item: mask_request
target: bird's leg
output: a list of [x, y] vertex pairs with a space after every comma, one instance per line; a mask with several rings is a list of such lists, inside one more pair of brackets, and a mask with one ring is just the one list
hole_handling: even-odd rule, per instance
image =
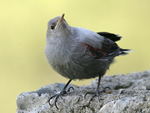
[[55, 99], [54, 103], [57, 109], [59, 109], [57, 105], [57, 101], [60, 96], [61, 100], [62, 98], [63, 100], [62, 95], [67, 94], [67, 92], [70, 92], [70, 88], [71, 89], [75, 90], [74, 89], [73, 87], [69, 87], [67, 91], [66, 89], [67, 87], [72, 80], [70, 79], [61, 92], [50, 97], [48, 101], [49, 103], [49, 105], [51, 105], [50, 102], [51, 99], [55, 97]]
[[89, 103], [85, 106], [89, 106], [91, 101], [92, 101], [93, 98], [97, 96], [99, 101], [100, 99], [99, 100], [99, 95], [100, 91], [99, 93], [99, 88], [101, 77], [99, 76], [97, 88], [96, 92], [87, 92], [84, 97], [85, 98], [87, 94], [93, 94], [89, 101]]
[[85, 98], [87, 94], [93, 94], [89, 101], [89, 103], [85, 106], [89, 107], [90, 103], [93, 99], [93, 98], [97, 96], [99, 101], [100, 101], [99, 94], [106, 91], [107, 88], [111, 89], [109, 87], [103, 88], [100, 92], [99, 89], [101, 78], [101, 76], [99, 76], [97, 88], [96, 92], [87, 92], [84, 97]]

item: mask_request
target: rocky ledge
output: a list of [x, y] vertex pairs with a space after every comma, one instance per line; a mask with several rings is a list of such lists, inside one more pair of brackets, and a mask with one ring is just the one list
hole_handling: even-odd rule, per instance
[[88, 103], [92, 95], [88, 94], [85, 99], [84, 97], [85, 93], [91, 91], [95, 91], [97, 86], [97, 82], [98, 80], [97, 78], [93, 81], [87, 86], [76, 86], [71, 84], [70, 86], [74, 87], [74, 90], [72, 90], [67, 94], [69, 95], [62, 95], [63, 99], [59, 98], [57, 104], [59, 108], [58, 110], [53, 103], [54, 103], [54, 97], [51, 101], [51, 107], [48, 102], [49, 98], [49, 97], [61, 91], [65, 84], [59, 83], [52, 84], [45, 86], [44, 86], [36, 91], [28, 92], [21, 93], [17, 98], [17, 113], [150, 113], [150, 71], [147, 71], [143, 72], [136, 72], [129, 74], [126, 75], [120, 74], [112, 76], [104, 76], [101, 81], [101, 86], [104, 87], [109, 87], [112, 89], [107, 89], [106, 92], [101, 93], [100, 96], [100, 102], [96, 96], [91, 102], [90, 106], [86, 106]]

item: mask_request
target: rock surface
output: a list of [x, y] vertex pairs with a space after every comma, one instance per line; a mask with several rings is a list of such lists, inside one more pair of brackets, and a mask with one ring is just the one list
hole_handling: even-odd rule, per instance
[[21, 93], [17, 98], [17, 113], [150, 113], [150, 71], [147, 71], [143, 72], [137, 72], [125, 75], [120, 74], [113, 76], [105, 76], [102, 78], [101, 85], [103, 87], [108, 87], [108, 85], [111, 89], [110, 91], [109, 89], [105, 92], [100, 94], [100, 100], [99, 102], [97, 97], [96, 97], [92, 100], [90, 106], [88, 107], [84, 106], [87, 105], [92, 95], [90, 94], [85, 97], [87, 98], [84, 98], [85, 93], [89, 91], [95, 91], [97, 86], [97, 79], [93, 81], [87, 86], [80, 86], [80, 87], [73, 85], [69, 85], [74, 87], [74, 90], [71, 90], [69, 94], [63, 96], [62, 95], [63, 99], [59, 98], [57, 104], [59, 108], [58, 110], [53, 103], [54, 103], [54, 97], [51, 101], [51, 107], [48, 102], [49, 97], [61, 91], [65, 84], [57, 83], [45, 86], [36, 91], [28, 92]]

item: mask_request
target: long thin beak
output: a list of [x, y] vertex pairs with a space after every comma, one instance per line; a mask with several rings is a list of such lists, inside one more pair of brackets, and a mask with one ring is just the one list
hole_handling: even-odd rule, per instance
[[63, 21], [64, 17], [65, 14], [62, 14], [62, 15], [58, 21], [56, 25], [55, 30], [58, 28], [59, 24]]

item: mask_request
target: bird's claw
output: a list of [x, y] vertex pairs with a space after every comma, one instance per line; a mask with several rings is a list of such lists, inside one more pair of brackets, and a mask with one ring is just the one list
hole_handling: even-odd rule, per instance
[[106, 89], [110, 89], [111, 91], [111, 88], [109, 87], [101, 87], [103, 88], [102, 92], [106, 92]]
[[56, 94], [52, 96], [48, 99], [49, 106], [50, 105], [51, 106], [50, 100], [58, 95]]
[[106, 87], [104, 88], [102, 88], [104, 89], [100, 91], [98, 90], [95, 92], [88, 92], [84, 95], [84, 99], [88, 94], [93, 94], [89, 101], [90, 102], [86, 105], [85, 106], [85, 107], [89, 107], [90, 103], [93, 99], [94, 97], [98, 97], [98, 101], [100, 102], [100, 100], [104, 100], [99, 98], [100, 93], [105, 92], [106, 92], [106, 90], [107, 88], [110, 89], [112, 89], [110, 87]]
[[100, 101], [99, 94], [102, 93], [97, 90], [96, 92], [87, 92], [84, 97], [85, 98], [87, 94], [93, 94], [89, 101], [87, 105], [84, 106], [89, 107], [90, 103], [93, 99], [93, 98], [97, 96], [99, 101]]
[[49, 98], [48, 102], [51, 107], [52, 105], [50, 102], [51, 99], [55, 98], [55, 99], [54, 103], [56, 108], [59, 109], [57, 105], [57, 101], [59, 97], [63, 100], [66, 100], [61, 96], [68, 93], [69, 91], [70, 93], [70, 89], [74, 89], [73, 90], [75, 89], [73, 87], [69, 87], [67, 91], [64, 89], [59, 93], [54, 95]]
[[94, 92], [87, 92], [84, 96], [85, 99], [87, 95], [88, 94], [94, 94]]
[[67, 91], [68, 92], [70, 92], [70, 89], [74, 90], [74, 88], [73, 87], [69, 87]]

